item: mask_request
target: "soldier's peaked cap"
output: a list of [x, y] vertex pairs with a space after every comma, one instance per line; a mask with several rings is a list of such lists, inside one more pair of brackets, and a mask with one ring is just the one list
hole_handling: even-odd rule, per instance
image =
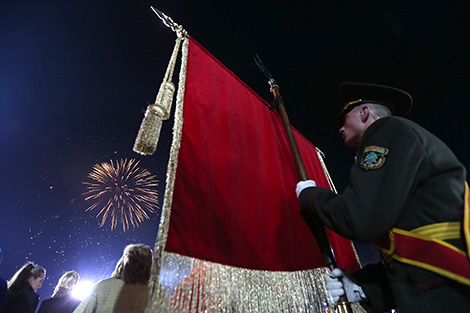
[[344, 116], [356, 106], [366, 103], [374, 103], [383, 105], [388, 107], [391, 109], [392, 115], [399, 116], [405, 116], [411, 109], [413, 105], [413, 100], [410, 94], [402, 90], [389, 86], [356, 82], [344, 82], [340, 84], [341, 99], [343, 107], [339, 115], [340, 121], [343, 124]]

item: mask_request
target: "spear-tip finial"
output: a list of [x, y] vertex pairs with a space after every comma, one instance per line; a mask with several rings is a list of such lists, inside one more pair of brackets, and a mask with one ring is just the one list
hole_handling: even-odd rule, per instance
[[184, 30], [182, 26], [174, 22], [172, 18], [165, 14], [161, 11], [152, 6], [150, 6], [150, 7], [157, 16], [161, 19], [165, 26], [169, 27], [170, 28], [175, 32], [180, 35], [184, 37], [188, 35], [187, 34], [185, 30]]

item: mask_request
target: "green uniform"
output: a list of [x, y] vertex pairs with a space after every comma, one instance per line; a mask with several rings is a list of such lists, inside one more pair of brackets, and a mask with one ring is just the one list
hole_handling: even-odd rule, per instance
[[[365, 131], [358, 149], [357, 159], [351, 170], [350, 183], [342, 194], [336, 194], [327, 189], [316, 187], [304, 189], [299, 198], [303, 216], [308, 216], [308, 210], [315, 210], [325, 225], [337, 233], [349, 239], [360, 242], [374, 242], [386, 235], [393, 228], [412, 230], [425, 225], [446, 222], [462, 221], [463, 215], [466, 170], [447, 146], [439, 139], [412, 121], [398, 117], [386, 117], [376, 121]], [[470, 287], [452, 281], [439, 275], [420, 268], [392, 260], [385, 266], [381, 264], [369, 266], [354, 274], [361, 284], [372, 306], [371, 312], [382, 312], [395, 306], [401, 312], [468, 312], [470, 305]], [[463, 235], [459, 238], [447, 241], [459, 249], [466, 251]]]

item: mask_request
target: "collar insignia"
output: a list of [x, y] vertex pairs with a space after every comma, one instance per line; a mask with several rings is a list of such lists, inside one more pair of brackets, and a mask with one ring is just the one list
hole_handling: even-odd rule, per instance
[[386, 148], [381, 147], [377, 146], [368, 146], [364, 148], [364, 151], [362, 157], [360, 161], [360, 166], [365, 169], [367, 170], [372, 169], [377, 169], [381, 167], [382, 167], [385, 162], [386, 158], [385, 156], [388, 154], [389, 150]]

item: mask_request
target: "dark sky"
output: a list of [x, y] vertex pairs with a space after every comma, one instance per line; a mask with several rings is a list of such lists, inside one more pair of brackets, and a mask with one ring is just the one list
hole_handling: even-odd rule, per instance
[[152, 5], [169, 15], [210, 52], [266, 100], [271, 101], [266, 79], [252, 60], [257, 52], [279, 83], [291, 122], [299, 131], [326, 154], [329, 171], [340, 192], [347, 183], [354, 150], [344, 147], [339, 135], [336, 116], [339, 110], [338, 88], [341, 81], [358, 81], [391, 85], [412, 93], [416, 105], [409, 117], [428, 129], [446, 142], [466, 166], [470, 168], [470, 150], [468, 146], [470, 47], [468, 15], [470, 6], [467, 1], [230, 1], [61, 1], [6, 0], [0, 4], [0, 150], [2, 178], [0, 185], [0, 247], [4, 253], [4, 260], [0, 267], [0, 275], [7, 279], [28, 259], [47, 268], [47, 281], [39, 291], [42, 299], [49, 298], [60, 274], [73, 268], [85, 278], [96, 280], [110, 275], [125, 245], [139, 241], [153, 247], [158, 226], [158, 212], [136, 228], [124, 232], [118, 228], [111, 231], [109, 222], [101, 229], [94, 212], [84, 212], [89, 204], [83, 200], [84, 181], [94, 164], [122, 158], [136, 158], [142, 167], [157, 175], [160, 182], [158, 192], [163, 196], [172, 122], [165, 122], [157, 153], [151, 157], [141, 157], [131, 150], [147, 104], [154, 101], [173, 47], [175, 36], [150, 9]]

